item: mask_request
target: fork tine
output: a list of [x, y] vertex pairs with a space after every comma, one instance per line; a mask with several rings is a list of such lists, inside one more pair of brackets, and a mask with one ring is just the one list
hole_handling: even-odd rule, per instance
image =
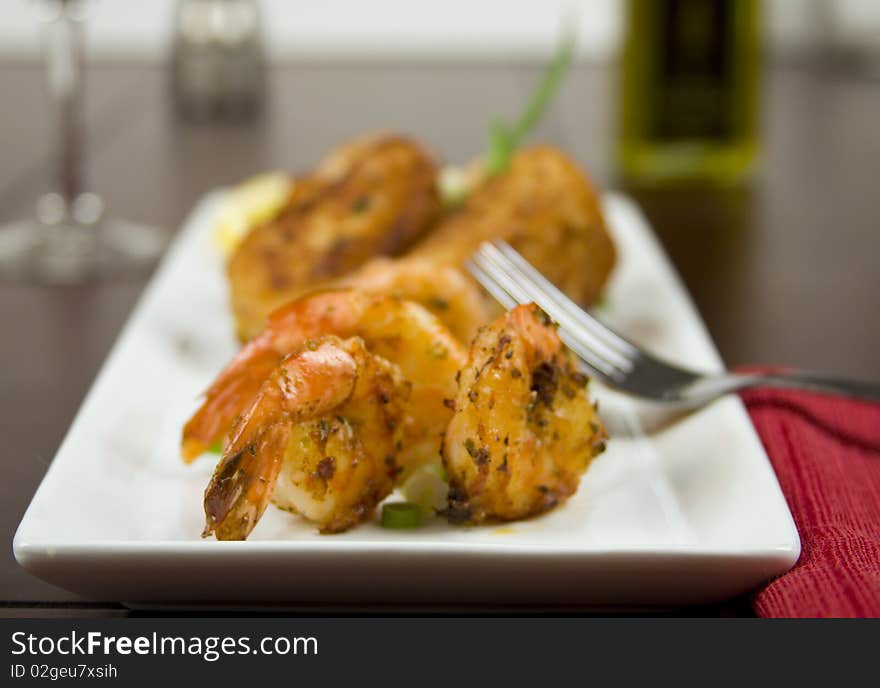
[[532, 284], [517, 275], [515, 279], [499, 266], [489, 263], [488, 269], [494, 280], [502, 282], [501, 286], [512, 294], [518, 303], [537, 302], [560, 326], [560, 336], [591, 368], [596, 369], [615, 380], [628, 372], [627, 360], [620, 357], [596, 340], [584, 341], [585, 333], [572, 323], [565, 313], [555, 307], [552, 301]]
[[[468, 262], [467, 267], [483, 286], [507, 308], [511, 308], [521, 302], [526, 303], [533, 300], [519, 294], [515, 298], [505, 289], [511, 285], [507, 281], [503, 284], [498, 280], [505, 280], [504, 275], [491, 265], [487, 265], [485, 270], [476, 264], [484, 259], [476, 255]], [[573, 340], [569, 342], [565, 330], [560, 329], [560, 336], [582, 361], [589, 370], [600, 379], [611, 380], [616, 380], [621, 376], [621, 371], [588, 348]]]
[[506, 306], [511, 306], [511, 296], [514, 303], [537, 302], [550, 316], [560, 324], [560, 337], [584, 362], [599, 377], [620, 380], [632, 366], [628, 359], [586, 333], [574, 323], [566, 311], [558, 307], [555, 299], [548, 295], [526, 275], [521, 275], [501, 254], [485, 243], [472, 257], [467, 267], [474, 268], [473, 275], [494, 295]]
[[468, 270], [487, 291], [503, 306], [508, 310], [514, 308], [519, 302], [514, 298], [487, 272], [472, 260], [467, 260], [466, 265]]
[[[536, 301], [572, 336], [581, 339], [585, 345], [623, 372], [628, 372], [633, 366], [630, 354], [637, 351], [633, 348], [623, 351], [595, 334], [602, 331], [604, 327], [587, 315], [563, 293], [545, 279], [536, 280], [535, 275], [541, 275], [533, 268], [527, 273], [511, 262], [496, 246], [484, 245], [477, 253], [512, 283], [514, 290], [508, 289], [520, 302]], [[528, 264], [520, 257], [523, 263]]]
[[541, 286], [543, 292], [553, 297], [556, 302], [580, 324], [610, 347], [628, 356], [638, 353], [638, 348], [633, 344], [606, 326], [589, 314], [559, 289], [510, 245], [502, 240], [496, 240], [491, 243], [502, 255], [522, 273], [528, 276], [531, 281]]

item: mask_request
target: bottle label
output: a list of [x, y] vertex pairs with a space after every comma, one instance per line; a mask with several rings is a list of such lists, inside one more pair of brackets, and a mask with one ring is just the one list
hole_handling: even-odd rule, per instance
[[653, 102], [650, 112], [648, 131], [654, 140], [706, 139], [725, 140], [732, 138], [734, 126], [732, 119], [734, 109], [732, 101], [734, 85], [733, 62], [734, 0], [670, 0], [656, 3], [657, 21], [653, 23], [657, 45], [656, 60], [649, 68], [655, 72], [649, 82], [654, 85]]

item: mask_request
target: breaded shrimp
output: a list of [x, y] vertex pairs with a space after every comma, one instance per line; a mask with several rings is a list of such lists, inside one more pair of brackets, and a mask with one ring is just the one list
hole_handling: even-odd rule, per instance
[[456, 373], [467, 358], [465, 349], [431, 313], [416, 303], [388, 296], [369, 295], [353, 288], [316, 293], [291, 302], [271, 315], [265, 330], [247, 344], [221, 373], [205, 394], [205, 401], [184, 427], [181, 450], [184, 461], [193, 460], [226, 435], [236, 418], [252, 400], [265, 380], [286, 354], [295, 353], [320, 336], [361, 337], [370, 352], [395, 363], [413, 386], [406, 423], [405, 450], [399, 459], [405, 468], [435, 455], [439, 448], [440, 436], [451, 414], [443, 401], [454, 394]]
[[593, 458], [604, 450], [605, 432], [586, 391], [587, 377], [577, 372], [568, 352], [562, 345], [555, 327], [536, 305], [519, 306], [481, 330], [472, 345], [467, 365], [461, 371], [454, 403], [455, 412], [445, 434], [442, 457], [450, 483], [447, 516], [452, 523], [478, 523], [489, 520], [515, 520], [546, 511], [575, 492], [581, 476]]
[[368, 352], [360, 338], [344, 340], [329, 336], [313, 342], [300, 352], [285, 357], [266, 379], [234, 427], [229, 442], [205, 492], [206, 527], [203, 536], [214, 534], [219, 540], [245, 540], [263, 514], [270, 499], [282, 507], [300, 514], [326, 532], [339, 532], [367, 518], [379, 502], [391, 492], [396, 472], [395, 454], [403, 424], [410, 387], [395, 365]]

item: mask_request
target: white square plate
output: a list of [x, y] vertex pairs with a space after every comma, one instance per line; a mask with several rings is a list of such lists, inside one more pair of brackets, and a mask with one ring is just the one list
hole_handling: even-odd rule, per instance
[[[715, 601], [739, 594], [790, 568], [799, 556], [799, 537], [770, 464], [738, 398], [726, 398], [682, 420], [648, 431], [654, 410], [593, 384], [604, 418], [615, 431], [606, 452], [594, 462], [573, 499], [544, 516], [506, 526], [453, 527], [440, 520], [415, 531], [392, 531], [370, 522], [340, 535], [322, 536], [293, 516], [271, 506], [247, 542], [218, 542], [199, 538], [203, 523], [202, 493], [217, 457], [205, 456], [189, 467], [178, 459], [179, 432], [201, 392], [236, 350], [222, 269], [210, 237], [221, 191], [201, 200], [139, 303], [89, 393], [21, 523], [14, 541], [15, 558], [29, 571], [54, 584], [96, 600], [126, 600], [133, 604], [210, 605], [496, 605], [665, 606]], [[638, 209], [626, 198], [609, 193], [603, 204], [621, 255], [601, 314], [610, 324], [662, 356], [705, 370], [721, 369], [720, 359], [690, 300]]]

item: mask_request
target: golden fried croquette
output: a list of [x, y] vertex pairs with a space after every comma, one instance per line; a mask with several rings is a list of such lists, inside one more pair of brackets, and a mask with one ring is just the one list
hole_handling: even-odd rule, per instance
[[437, 170], [433, 157], [418, 143], [400, 136], [386, 135], [358, 139], [328, 155], [312, 174], [295, 182], [290, 199], [274, 219], [251, 230], [230, 258], [227, 269], [231, 290], [231, 303], [241, 340], [249, 339], [261, 330], [269, 313], [277, 307], [322, 283], [357, 267], [374, 256], [399, 254], [423, 234], [436, 218], [440, 207], [435, 183]]
[[534, 146], [515, 153], [506, 172], [489, 179], [472, 192], [463, 207], [447, 216], [429, 235], [415, 246], [409, 255], [426, 258], [440, 264], [461, 265], [483, 241], [499, 238], [507, 241], [546, 276], [579, 304], [588, 305], [597, 299], [615, 263], [616, 253], [602, 215], [596, 191], [582, 171], [562, 152], [550, 146]]

